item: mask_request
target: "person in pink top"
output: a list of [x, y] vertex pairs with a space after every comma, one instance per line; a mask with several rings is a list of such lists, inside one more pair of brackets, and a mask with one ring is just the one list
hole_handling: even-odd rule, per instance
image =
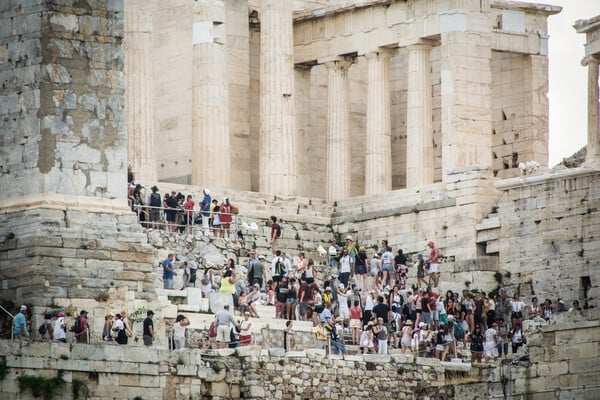
[[430, 240], [427, 244], [430, 248], [429, 259], [428, 258], [429, 264], [429, 272], [430, 276], [433, 281], [433, 286], [438, 288], [439, 278], [439, 249], [435, 246], [434, 242]]
[[350, 327], [352, 330], [352, 340], [353, 344], [359, 344], [360, 340], [361, 332], [360, 334], [361, 327], [362, 313], [362, 309], [359, 304], [359, 300], [355, 300], [352, 307], [350, 309]]

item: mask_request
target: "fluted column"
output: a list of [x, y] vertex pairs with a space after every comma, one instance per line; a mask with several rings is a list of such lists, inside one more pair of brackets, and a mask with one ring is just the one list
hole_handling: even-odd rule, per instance
[[223, 189], [229, 187], [230, 171], [230, 151], [228, 94], [226, 38], [224, 21], [225, 17], [225, 9], [222, 0], [199, 0], [194, 3], [193, 47], [192, 98], [192, 184]]
[[297, 190], [296, 152], [294, 100], [293, 27], [293, 20], [292, 16], [293, 6], [292, 0], [263, 0], [261, 12], [260, 90], [260, 192], [288, 195], [295, 195]]
[[592, 56], [588, 56], [583, 62], [587, 62], [588, 72], [588, 127], [587, 146], [586, 165], [591, 166], [596, 166], [600, 165], [600, 131], [599, 106], [600, 108], [599, 97], [600, 93], [599, 88], [599, 61]]
[[430, 52], [431, 46], [427, 44], [416, 44], [408, 47], [408, 81], [407, 104], [407, 170], [406, 187], [414, 187], [433, 183], [433, 138], [432, 115], [432, 97]]
[[327, 200], [334, 201], [349, 198], [351, 174], [350, 151], [349, 106], [347, 88], [347, 73], [352, 61], [345, 58], [335, 60], [324, 63], [328, 70], [328, 110], [327, 133]]
[[389, 71], [389, 59], [391, 55], [390, 50], [382, 50], [364, 55], [368, 61], [368, 83], [366, 125], [366, 152], [365, 175], [365, 195], [384, 193], [392, 189], [392, 174], [390, 100]]
[[127, 57], [125, 57], [124, 71], [126, 79], [126, 118], [128, 134], [128, 162], [136, 176], [136, 182], [151, 183], [157, 181], [157, 166], [154, 148], [153, 81], [152, 30], [152, 17], [151, 12], [133, 7], [125, 10], [124, 27], [125, 33], [124, 46], [127, 50]]

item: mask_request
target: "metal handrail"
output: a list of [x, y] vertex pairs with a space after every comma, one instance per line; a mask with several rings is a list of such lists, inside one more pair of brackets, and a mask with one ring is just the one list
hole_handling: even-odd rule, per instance
[[[196, 218], [201, 217], [204, 211], [198, 210], [189, 210], [181, 208], [177, 208], [159, 207], [146, 205], [134, 204], [132, 207], [134, 212], [137, 214], [139, 223], [151, 224], [155, 224], [162, 227], [174, 226], [179, 228], [182, 227], [189, 227], [193, 230], [204, 230], [201, 224], [195, 223]], [[174, 223], [166, 221], [165, 212], [170, 210], [175, 211], [181, 215], [186, 215], [191, 212], [191, 224], [189, 220], [184, 223], [174, 222]], [[234, 234], [239, 228], [239, 222], [237, 214], [220, 212], [214, 212], [211, 214], [220, 216], [225, 215], [230, 215], [232, 218], [228, 232]], [[148, 221], [150, 220], [141, 221], [140, 216], [141, 212], [152, 210], [153, 209], [159, 210], [161, 214], [158, 221]], [[211, 233], [222, 230], [223, 229], [212, 226], [208, 228]]]
[[[10, 316], [14, 321], [15, 316], [13, 315], [2, 306], [0, 304], [0, 309]], [[11, 340], [15, 339], [14, 338], [14, 331], [12, 324], [13, 325], [11, 322], [11, 329], [10, 327], [11, 333]]]

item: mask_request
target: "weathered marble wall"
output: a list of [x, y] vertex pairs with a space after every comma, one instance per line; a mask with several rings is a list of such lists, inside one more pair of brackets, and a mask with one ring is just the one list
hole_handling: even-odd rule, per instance
[[0, 138], [0, 199], [47, 192], [121, 199], [126, 193], [124, 176], [126, 169], [127, 134], [123, 116], [124, 100], [123, 51], [121, 44], [123, 36], [122, 1], [96, 2], [65, 2], [33, 1], [22, 4], [18, 2], [5, 2], [0, 6], [1, 14], [0, 48], [1, 80], [4, 89], [0, 101], [0, 129], [3, 133]]

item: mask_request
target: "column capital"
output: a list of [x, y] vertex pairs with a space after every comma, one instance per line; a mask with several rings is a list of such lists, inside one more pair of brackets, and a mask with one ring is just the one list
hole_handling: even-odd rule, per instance
[[581, 61], [581, 65], [585, 67], [592, 63], [599, 64], [600, 64], [600, 54], [592, 54], [584, 57]]
[[318, 62], [324, 65], [329, 69], [338, 69], [342, 70], [347, 69], [356, 61], [356, 57], [346, 56], [336, 56], [334, 57], [328, 57], [323, 59], [319, 59]]
[[398, 49], [396, 48], [379, 48], [375, 50], [365, 53], [364, 56], [367, 60], [387, 60], [398, 53]]

